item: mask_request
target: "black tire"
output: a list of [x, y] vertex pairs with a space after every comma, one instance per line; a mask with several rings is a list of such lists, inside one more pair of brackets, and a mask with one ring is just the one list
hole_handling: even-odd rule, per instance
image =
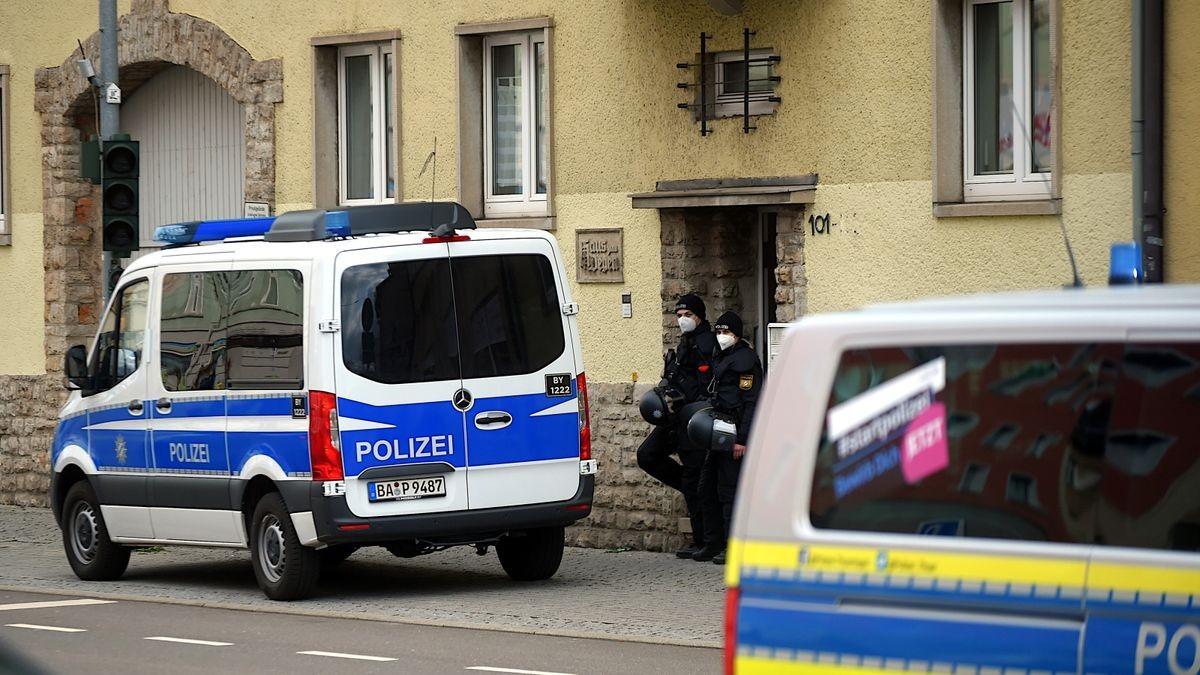
[[283, 601], [297, 600], [308, 597], [315, 588], [320, 570], [320, 559], [317, 550], [301, 544], [291, 521], [290, 516], [280, 495], [273, 492], [263, 496], [256, 506], [251, 522], [250, 548], [253, 568], [258, 584], [268, 598]]
[[74, 572], [80, 579], [92, 581], [105, 581], [119, 579], [127, 569], [132, 549], [113, 543], [109, 538], [107, 529], [94, 491], [85, 479], [72, 485], [66, 495], [63, 507], [61, 525], [64, 547], [68, 561]]
[[530, 530], [523, 536], [508, 536], [498, 541], [496, 545], [497, 555], [504, 570], [510, 578], [516, 581], [536, 581], [550, 578], [556, 573], [561, 563], [565, 547], [564, 528], [559, 526]]

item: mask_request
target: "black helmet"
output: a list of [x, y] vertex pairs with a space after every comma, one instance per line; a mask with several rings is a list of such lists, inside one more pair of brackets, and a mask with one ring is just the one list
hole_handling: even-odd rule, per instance
[[676, 408], [683, 401], [683, 395], [675, 389], [660, 387], [656, 387], [645, 393], [639, 402], [639, 411], [642, 417], [648, 422], [655, 425], [661, 425], [668, 421], [674, 413]]
[[704, 406], [694, 410], [687, 422], [687, 436], [698, 448], [717, 451], [732, 451], [737, 437], [736, 425], [726, 416], [718, 412], [706, 403]]

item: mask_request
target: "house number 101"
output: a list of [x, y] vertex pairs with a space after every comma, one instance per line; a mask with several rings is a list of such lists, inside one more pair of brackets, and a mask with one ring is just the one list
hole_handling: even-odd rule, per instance
[[810, 215], [808, 219], [812, 235], [821, 234], [828, 234], [832, 232], [832, 227], [836, 224], [831, 222], [831, 215], [827, 213], [823, 215]]

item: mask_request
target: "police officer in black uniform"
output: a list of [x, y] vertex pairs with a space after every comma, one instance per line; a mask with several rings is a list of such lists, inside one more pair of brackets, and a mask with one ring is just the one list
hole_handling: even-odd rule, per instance
[[724, 564], [727, 541], [730, 529], [737, 481], [755, 409], [763, 383], [763, 371], [760, 359], [749, 343], [742, 339], [743, 322], [735, 312], [724, 312], [713, 326], [719, 346], [713, 365], [713, 378], [709, 387], [709, 401], [715, 411], [736, 424], [736, 440], [731, 451], [709, 450], [702, 468], [700, 482], [701, 505], [705, 530], [705, 546], [693, 556], [694, 560]]
[[[692, 526], [693, 544], [676, 552], [677, 557], [689, 558], [702, 548], [704, 535], [703, 513], [699, 496], [700, 473], [707, 451], [696, 446], [688, 438], [685, 427], [687, 420], [676, 413], [667, 417], [664, 424], [656, 426], [637, 451], [638, 466], [652, 477], [683, 494]], [[684, 405], [705, 399], [712, 372], [711, 359], [717, 348], [717, 342], [705, 317], [705, 305], [699, 296], [688, 292], [678, 299], [675, 310], [682, 337], [676, 349], [665, 356], [664, 376], [657, 389], [661, 393], [667, 392], [682, 399], [672, 402], [676, 412]], [[676, 461], [672, 456], [676, 452], [681, 461]]]

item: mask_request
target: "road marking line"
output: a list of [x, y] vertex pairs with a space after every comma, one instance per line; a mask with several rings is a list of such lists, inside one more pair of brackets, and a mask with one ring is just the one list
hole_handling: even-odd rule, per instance
[[144, 637], [145, 641], [146, 640], [198, 645], [207, 646], [231, 646], [235, 643], [209, 641], [203, 640], [180, 638], [162, 636]]
[[307, 655], [322, 656], [338, 658], [364, 660], [382, 662], [395, 661], [399, 659], [395, 658], [342, 653], [319, 651], [301, 651], [296, 654]]
[[88, 599], [76, 599], [72, 600], [51, 601], [20, 603], [0, 605], [0, 611], [61, 607], [106, 604], [112, 604], [116, 602], [112, 600]]
[[545, 670], [519, 670], [515, 668], [495, 668], [490, 665], [468, 665], [467, 670], [485, 670], [489, 673], [515, 673], [519, 675], [572, 675], [569, 673], [551, 673]]
[[13, 624], [7, 624], [8, 627], [23, 628], [37, 630], [72, 633], [83, 632], [87, 632], [86, 629], [70, 628], [53, 626], [30, 624], [17, 623]]

